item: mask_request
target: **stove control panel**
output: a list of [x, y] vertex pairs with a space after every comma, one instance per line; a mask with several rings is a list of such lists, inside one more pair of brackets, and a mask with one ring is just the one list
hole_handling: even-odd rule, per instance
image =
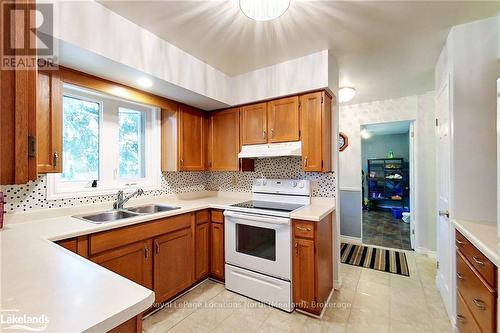
[[311, 184], [309, 180], [278, 179], [272, 179], [260, 178], [255, 180], [252, 188], [252, 192], [257, 193], [282, 194], [300, 195], [307, 196], [311, 196]]

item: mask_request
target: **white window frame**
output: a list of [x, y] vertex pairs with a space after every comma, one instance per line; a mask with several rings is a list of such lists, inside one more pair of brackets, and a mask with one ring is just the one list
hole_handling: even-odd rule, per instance
[[[99, 179], [95, 188], [91, 187], [93, 181], [77, 182], [62, 181], [61, 174], [47, 174], [47, 200], [53, 200], [80, 197], [88, 197], [115, 194], [118, 190], [133, 191], [138, 188], [146, 190], [161, 190], [161, 134], [160, 111], [158, 107], [137, 103], [123, 98], [119, 98], [76, 86], [64, 84], [64, 96], [100, 103], [99, 132]], [[119, 147], [118, 143], [119, 127], [119, 108], [122, 108], [144, 112], [145, 116], [145, 149], [144, 156], [145, 178], [137, 179], [119, 179]]]

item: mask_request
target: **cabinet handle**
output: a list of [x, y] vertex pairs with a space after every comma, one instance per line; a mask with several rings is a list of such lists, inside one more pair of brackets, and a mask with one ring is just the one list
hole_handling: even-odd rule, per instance
[[458, 279], [464, 280], [465, 278], [462, 273], [458, 272], [456, 274]]
[[274, 130], [272, 127], [270, 130], [270, 138], [273, 138], [274, 134]]
[[184, 162], [183, 163], [183, 159], [180, 159], [180, 165], [183, 166]]
[[456, 245], [457, 243], [460, 247], [460, 245], [465, 245], [466, 243], [457, 239], [456, 240]]
[[295, 254], [298, 255], [298, 242], [295, 242], [295, 246], [294, 244], [295, 250]]
[[266, 130], [263, 130], [262, 135], [262, 137], [265, 141], [266, 137]]
[[160, 247], [157, 241], [155, 241], [155, 250], [156, 254], [159, 254], [160, 250]]
[[459, 314], [457, 316], [457, 321], [461, 323], [465, 323], [465, 321], [466, 321], [464, 316]]
[[473, 302], [476, 307], [480, 310], [486, 310], [486, 304], [482, 300], [475, 298], [477, 299], [473, 299]]
[[303, 227], [297, 226], [296, 229], [303, 231], [311, 231], [312, 229], [308, 227]]
[[304, 160], [304, 167], [307, 167], [308, 165], [308, 157], [306, 156]]
[[475, 263], [481, 266], [484, 266], [485, 263], [478, 258], [479, 257], [473, 256], [473, 261], [474, 259]]
[[144, 249], [145, 251], [145, 257], [146, 259], [149, 258], [149, 249], [146, 245]]
[[59, 156], [57, 150], [55, 153], [54, 151], [53, 158], [53, 167], [57, 167], [58, 163]]

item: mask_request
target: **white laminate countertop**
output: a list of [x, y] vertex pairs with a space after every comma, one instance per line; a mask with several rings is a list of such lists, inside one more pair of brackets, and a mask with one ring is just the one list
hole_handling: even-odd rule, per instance
[[453, 220], [456, 229], [461, 233], [476, 247], [491, 261], [498, 267], [499, 266], [498, 253], [499, 240], [497, 236], [497, 228], [496, 223], [491, 223], [477, 222], [462, 220]]
[[[127, 206], [131, 206], [152, 203], [177, 206], [181, 209], [152, 215], [141, 216], [104, 224], [94, 224], [71, 217], [73, 215], [109, 210], [112, 204], [106, 203], [65, 208], [39, 210], [34, 212], [7, 214], [4, 229], [0, 230], [0, 302], [2, 316], [46, 316], [48, 320], [45, 332], [104, 332], [135, 316], [150, 307], [155, 299], [153, 292], [55, 244], [54, 241], [140, 223], [158, 218], [171, 216], [207, 208], [225, 209], [228, 205], [251, 199], [251, 193], [227, 192], [198, 192], [185, 194], [156, 197], [148, 197], [130, 200]], [[311, 204], [292, 212], [291, 217], [295, 219], [319, 221], [335, 210], [335, 198], [312, 198]], [[10, 325], [0, 323], [0, 331]], [[44, 326], [32, 324], [33, 327]]]

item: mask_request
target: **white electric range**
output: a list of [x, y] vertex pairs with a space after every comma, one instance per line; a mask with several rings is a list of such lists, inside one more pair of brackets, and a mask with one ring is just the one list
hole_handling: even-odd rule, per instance
[[227, 289], [271, 305], [289, 312], [293, 311], [291, 283], [291, 257], [292, 253], [291, 236], [291, 212], [311, 203], [311, 189], [310, 182], [305, 180], [259, 179], [254, 182], [252, 189], [252, 201], [244, 202], [233, 205], [225, 210], [225, 281]]

